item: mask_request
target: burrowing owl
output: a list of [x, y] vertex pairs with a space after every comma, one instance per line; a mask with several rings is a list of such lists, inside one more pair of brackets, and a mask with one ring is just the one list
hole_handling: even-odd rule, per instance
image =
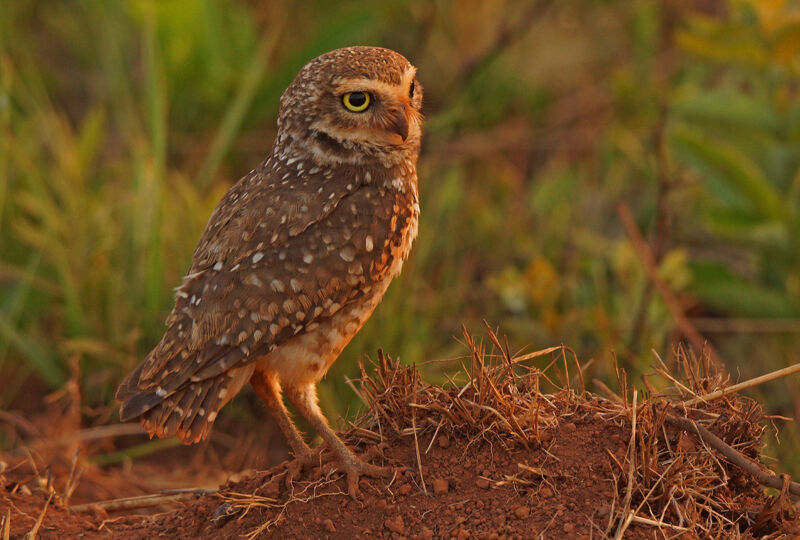
[[206, 437], [220, 409], [249, 381], [274, 416], [300, 462], [311, 460], [312, 452], [289, 417], [281, 396], [281, 389], [299, 413], [306, 417], [337, 457], [343, 471], [347, 473], [348, 490], [355, 495], [359, 475], [382, 476], [386, 470], [360, 460], [335, 434], [318, 408], [315, 385], [378, 305], [392, 278], [398, 274], [416, 235], [419, 214], [416, 163], [420, 146], [422, 89], [416, 78], [416, 68], [397, 52], [375, 47], [349, 47], [324, 54], [303, 67], [281, 98], [276, 143], [266, 160], [234, 185], [216, 207], [193, 255], [192, 265], [177, 292], [175, 306], [166, 322], [166, 334], [143, 362], [126, 377], [117, 393], [122, 421], [138, 418], [149, 434], [164, 437], [175, 434], [188, 445]]

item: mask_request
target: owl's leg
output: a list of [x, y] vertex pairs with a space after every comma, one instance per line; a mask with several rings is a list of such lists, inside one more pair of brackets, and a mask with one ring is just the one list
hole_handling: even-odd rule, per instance
[[348, 494], [355, 498], [358, 493], [358, 482], [361, 475], [373, 477], [385, 477], [390, 476], [394, 473], [394, 469], [390, 467], [382, 467], [370, 464], [362, 460], [346, 446], [329, 425], [318, 405], [317, 401], [316, 388], [312, 383], [295, 387], [286, 387], [286, 394], [295, 409], [309, 421], [338, 459], [340, 467], [347, 475]]
[[281, 397], [281, 391], [280, 384], [276, 377], [267, 375], [259, 371], [255, 371], [250, 381], [254, 389], [273, 416], [293, 450], [296, 462], [289, 466], [286, 482], [290, 487], [293, 477], [305, 467], [312, 465], [315, 461], [317, 455], [308, 445], [291, 419]]

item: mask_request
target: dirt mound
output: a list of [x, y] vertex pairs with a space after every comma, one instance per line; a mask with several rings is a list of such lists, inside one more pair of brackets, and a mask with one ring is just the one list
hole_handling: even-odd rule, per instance
[[[374, 376], [361, 379], [361, 395], [370, 408], [344, 438], [376, 463], [398, 467], [393, 479], [361, 479], [359, 500], [347, 497], [344, 480], [324, 452], [317, 467], [302, 472], [286, 485], [290, 462], [225, 485], [218, 491], [183, 503], [180, 508], [156, 515], [107, 517], [99, 506], [91, 512], [71, 512], [52, 503], [43, 513], [46, 490], [20, 489], [27, 484], [5, 482], [0, 499], [0, 518], [9, 523], [12, 539], [30, 531], [40, 515], [44, 516], [39, 532], [42, 538], [84, 537], [143, 538], [162, 536], [172, 538], [590, 538], [792, 538], [800, 534], [800, 526], [788, 495], [799, 487], [758, 467], [763, 413], [758, 403], [734, 394], [688, 406], [687, 399], [723, 388], [726, 381], [705, 363], [682, 356], [682, 381], [661, 369], [670, 386], [643, 398], [628, 389], [622, 373], [619, 394], [603, 397], [569, 387], [570, 350], [561, 347], [512, 358], [490, 332], [497, 354], [487, 353], [467, 336], [471, 366], [463, 372], [466, 382], [444, 388], [423, 383], [414, 367], [402, 367], [381, 357]], [[779, 488], [780, 493], [769, 497], [753, 475]], [[534, 360], [553, 358], [545, 372], [532, 366]], [[730, 459], [758, 469], [747, 473]], [[583, 387], [577, 369], [574, 386]]]

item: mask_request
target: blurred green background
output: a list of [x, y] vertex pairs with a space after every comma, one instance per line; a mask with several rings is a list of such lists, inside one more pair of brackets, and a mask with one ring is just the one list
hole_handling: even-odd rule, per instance
[[[357, 360], [381, 348], [406, 363], [450, 359], [425, 367], [431, 381], [456, 368], [461, 325], [481, 334], [483, 318], [500, 328], [514, 348], [539, 349], [564, 343], [589, 365], [585, 378], [613, 381], [613, 355], [635, 377], [650, 371], [656, 350], [668, 362], [674, 342], [683, 337], [632, 246], [615, 208], [625, 202], [658, 261], [659, 275], [677, 296], [692, 325], [714, 345], [735, 379], [743, 379], [800, 361], [800, 2], [784, 0], [381, 1], [375, 2], [168, 0], [56, 2], [4, 0], [0, 10], [0, 408], [32, 409], [32, 401], [63, 385], [73, 365], [79, 365], [85, 426], [114, 422], [113, 393], [119, 381], [159, 339], [172, 299], [210, 212], [228, 187], [263, 159], [272, 145], [279, 96], [304, 62], [331, 49], [360, 43], [395, 48], [417, 65], [425, 91], [426, 134], [419, 166], [422, 214], [419, 237], [410, 260], [378, 310], [319, 387], [323, 406], [332, 420], [359, 406], [344, 377], [358, 375]], [[775, 414], [800, 415], [800, 379], [793, 377], [749, 391]], [[798, 424], [783, 422], [780, 446], [769, 450], [787, 469], [800, 472]]]

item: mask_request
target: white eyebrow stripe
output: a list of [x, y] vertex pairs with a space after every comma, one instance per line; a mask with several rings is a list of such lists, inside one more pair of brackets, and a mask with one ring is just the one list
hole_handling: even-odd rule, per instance
[[404, 72], [400, 84], [392, 84], [372, 79], [361, 78], [351, 79], [337, 79], [333, 81], [335, 88], [335, 93], [340, 94], [357, 91], [373, 91], [390, 95], [406, 95], [410, 84], [414, 79], [416, 72], [416, 68], [412, 66]]
[[389, 94], [393, 94], [397, 92], [402, 88], [401, 85], [396, 85], [375, 80], [367, 79], [347, 79], [345, 80], [337, 81], [335, 91], [337, 93], [342, 93], [358, 91], [367, 91], [371, 90]]

